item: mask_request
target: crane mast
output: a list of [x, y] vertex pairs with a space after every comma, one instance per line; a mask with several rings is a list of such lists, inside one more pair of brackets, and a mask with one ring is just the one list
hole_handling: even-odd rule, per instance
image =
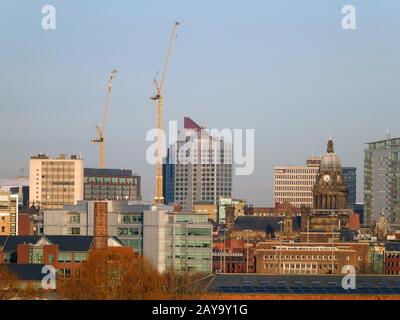
[[105, 136], [105, 132], [107, 117], [112, 90], [112, 82], [115, 77], [116, 73], [116, 70], [112, 70], [112, 71], [109, 78], [108, 85], [108, 89], [106, 99], [104, 106], [103, 114], [102, 125], [100, 128], [96, 122], [96, 132], [97, 136], [96, 138], [91, 140], [92, 143], [99, 143], [100, 151], [99, 168], [105, 168], [105, 148], [104, 144]]
[[163, 92], [164, 84], [167, 74], [169, 61], [172, 50], [173, 42], [176, 36], [176, 30], [179, 22], [175, 21], [173, 27], [173, 29], [170, 35], [167, 50], [164, 59], [163, 65], [163, 69], [161, 74], [160, 81], [156, 80], [157, 74], [153, 82], [155, 89], [155, 95], [150, 98], [156, 102], [156, 117], [157, 139], [157, 159], [156, 168], [155, 195], [154, 200], [156, 204], [161, 204], [164, 202], [163, 191], [162, 161], [162, 149], [164, 145], [163, 136], [163, 113], [164, 101]]

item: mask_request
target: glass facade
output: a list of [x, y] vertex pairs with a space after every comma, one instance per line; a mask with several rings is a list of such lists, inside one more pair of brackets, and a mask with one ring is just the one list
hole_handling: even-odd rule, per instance
[[173, 268], [178, 271], [183, 271], [209, 273], [212, 272], [212, 225], [208, 223], [208, 219], [207, 215], [193, 214], [174, 214], [169, 217], [168, 230], [167, 251], [167, 266]]
[[141, 200], [141, 192], [140, 190], [141, 180], [140, 176], [133, 176], [131, 170], [107, 169], [100, 169], [84, 168], [84, 200]]
[[342, 173], [347, 192], [347, 207], [348, 209], [352, 209], [354, 210], [356, 202], [356, 168], [354, 167], [342, 167]]
[[365, 151], [364, 156], [364, 215], [365, 223], [371, 224], [373, 220], [378, 220], [380, 214], [383, 212], [390, 223], [400, 223], [400, 138], [393, 139], [390, 138], [380, 141], [368, 143], [368, 147]]

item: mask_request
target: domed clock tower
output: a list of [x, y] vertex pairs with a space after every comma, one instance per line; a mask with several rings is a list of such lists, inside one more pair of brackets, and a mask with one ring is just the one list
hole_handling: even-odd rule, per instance
[[319, 172], [316, 179], [316, 182], [313, 188], [313, 209], [322, 210], [338, 210], [347, 208], [347, 193], [342, 174], [342, 169], [340, 160], [334, 151], [333, 142], [331, 138], [330, 138], [327, 144], [327, 151], [321, 159], [320, 164]]

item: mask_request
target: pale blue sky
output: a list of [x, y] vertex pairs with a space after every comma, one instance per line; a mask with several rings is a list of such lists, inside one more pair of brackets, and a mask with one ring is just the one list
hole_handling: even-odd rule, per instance
[[[95, 119], [100, 119], [109, 72], [113, 67], [117, 69], [106, 134], [107, 167], [130, 167], [142, 175], [144, 199], [152, 199], [154, 168], [146, 164], [145, 155], [146, 147], [145, 136], [148, 129], [154, 127], [155, 117], [154, 105], [148, 98], [152, 92], [152, 80], [162, 58], [173, 21], [177, 19], [181, 22], [174, 48], [165, 89], [165, 119], [182, 121], [184, 116], [189, 116], [202, 125], [213, 128], [255, 128], [256, 159], [254, 175], [234, 178], [234, 196], [244, 198], [257, 205], [273, 205], [273, 169], [274, 165], [303, 164], [310, 154], [323, 154], [329, 134], [333, 135], [337, 152], [346, 166], [358, 166], [358, 200], [362, 199], [363, 150], [367, 141], [384, 138], [387, 126], [391, 128], [393, 136], [399, 136], [400, 94], [399, 86], [400, 62], [400, 3], [395, 0], [340, 1], [336, 0], [246, 1], [156, 1], [0, 0], [0, 58], [2, 69], [0, 76], [1, 135], [0, 140], [0, 177], [16, 176], [23, 167], [27, 173], [29, 156], [40, 151], [53, 155], [61, 153], [82, 153], [87, 166], [97, 166], [98, 148], [88, 142], [94, 135]], [[57, 12], [57, 30], [45, 32], [41, 27], [41, 7], [46, 4], [55, 5]], [[357, 12], [357, 31], [344, 31], [341, 27], [341, 7], [346, 4], [355, 5]]]

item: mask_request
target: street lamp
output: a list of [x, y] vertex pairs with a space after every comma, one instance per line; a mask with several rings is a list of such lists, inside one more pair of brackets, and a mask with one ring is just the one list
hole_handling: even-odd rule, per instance
[[246, 263], [247, 261], [246, 266], [247, 264], [246, 269], [248, 274], [249, 270], [249, 239], [248, 232], [253, 232], [253, 230], [249, 229], [244, 230], [245, 234], [246, 232], [247, 242], [247, 256]]

